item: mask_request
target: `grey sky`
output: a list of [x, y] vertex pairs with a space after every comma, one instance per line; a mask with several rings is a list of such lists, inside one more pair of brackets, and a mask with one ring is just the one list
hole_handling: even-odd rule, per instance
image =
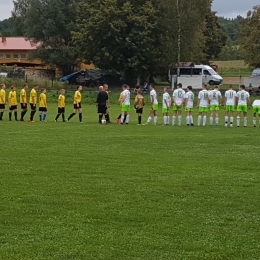
[[[238, 15], [246, 16], [247, 11], [251, 9], [252, 9], [252, 7], [256, 5], [260, 5], [260, 1], [258, 0], [214, 0], [213, 3], [213, 10], [217, 12], [219, 16], [222, 16], [230, 18], [234, 18]], [[2, 20], [10, 17], [11, 16], [11, 12], [13, 8], [13, 1], [11, 0], [0, 0], [0, 20]]]

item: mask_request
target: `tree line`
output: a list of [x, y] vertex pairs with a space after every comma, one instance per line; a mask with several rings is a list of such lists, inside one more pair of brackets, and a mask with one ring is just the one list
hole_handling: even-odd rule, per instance
[[[212, 0], [98, 0], [94, 1], [88, 0], [57, 0], [53, 1], [39, 0], [13, 0], [14, 6], [11, 19], [0, 23], [0, 31], [15, 35], [24, 36], [33, 42], [42, 43], [32, 55], [43, 60], [46, 64], [55, 66], [62, 70], [64, 74], [68, 74], [78, 67], [80, 63], [93, 63], [98, 68], [121, 73], [127, 81], [132, 80], [139, 81], [152, 75], [165, 73], [170, 66], [175, 66], [180, 62], [190, 61], [208, 64], [210, 60], [218, 58], [225, 50], [229, 43], [232, 47], [240, 45], [241, 53], [246, 56], [246, 43], [243, 39], [246, 30], [243, 30], [252, 20], [259, 7], [255, 8], [247, 18], [238, 17], [231, 22], [219, 17], [211, 10]], [[247, 58], [246, 62], [252, 67], [252, 62]]]

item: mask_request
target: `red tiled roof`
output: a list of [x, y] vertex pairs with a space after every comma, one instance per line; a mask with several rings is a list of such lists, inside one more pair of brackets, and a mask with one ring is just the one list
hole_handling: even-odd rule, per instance
[[25, 38], [23, 37], [0, 37], [0, 51], [3, 50], [35, 50], [37, 46], [36, 44], [31, 44], [31, 42]]

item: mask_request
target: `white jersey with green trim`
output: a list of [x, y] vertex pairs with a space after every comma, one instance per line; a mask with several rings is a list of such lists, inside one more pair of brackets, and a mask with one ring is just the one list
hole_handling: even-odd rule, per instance
[[150, 91], [150, 97], [151, 103], [153, 100], [153, 104], [156, 104], [154, 105], [158, 104], [157, 95], [156, 91], [154, 89]]
[[124, 99], [125, 100], [121, 103], [125, 105], [130, 105], [130, 91], [128, 90], [124, 90], [122, 93], [122, 96]]
[[179, 88], [179, 89], [174, 90], [173, 95], [175, 103], [175, 104], [179, 106], [180, 105], [183, 103], [185, 96], [185, 91], [183, 89]]
[[228, 90], [225, 92], [226, 102], [226, 106], [235, 106], [236, 91], [235, 91], [231, 89], [232, 90]]
[[250, 96], [248, 92], [244, 90], [242, 90], [238, 92], [237, 93], [236, 97], [238, 98], [238, 105], [247, 105], [247, 100]]
[[[163, 108], [166, 109], [167, 109], [167, 104], [169, 108], [171, 103], [171, 98], [169, 94], [170, 93], [165, 93], [164, 92], [162, 101], [163, 105]], [[165, 101], [166, 99], [166, 103]]]
[[194, 93], [190, 91], [188, 91], [185, 95], [186, 100], [187, 98], [187, 103], [186, 107], [189, 108], [193, 108], [194, 104]]
[[260, 100], [255, 100], [252, 105], [252, 107], [258, 107], [259, 106], [260, 108]]
[[209, 94], [210, 93], [206, 90], [201, 90], [199, 93], [198, 98], [200, 101], [199, 106], [203, 108], [208, 108]]
[[209, 94], [210, 100], [210, 105], [217, 105], [218, 107], [219, 103], [219, 97], [220, 97], [222, 96], [220, 91], [216, 90], [212, 90], [212, 92], [211, 90]]

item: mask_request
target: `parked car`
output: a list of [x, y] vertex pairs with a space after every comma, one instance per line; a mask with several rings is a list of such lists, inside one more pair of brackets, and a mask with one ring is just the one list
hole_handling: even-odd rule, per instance
[[257, 69], [254, 69], [251, 75], [253, 77], [255, 77], [260, 76], [260, 68], [255, 68]]

